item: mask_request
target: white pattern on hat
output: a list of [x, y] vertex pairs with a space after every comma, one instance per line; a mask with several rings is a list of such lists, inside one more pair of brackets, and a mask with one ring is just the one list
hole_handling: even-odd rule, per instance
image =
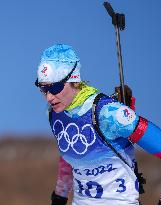
[[57, 44], [47, 49], [43, 52], [37, 74], [38, 74], [38, 82], [57, 82], [61, 80], [67, 76], [73, 68], [77, 60], [77, 65], [71, 76], [68, 80], [67, 82], [79, 82], [81, 81], [80, 74], [80, 69], [81, 65], [80, 64], [79, 59], [72, 48], [73, 47], [63, 44]]

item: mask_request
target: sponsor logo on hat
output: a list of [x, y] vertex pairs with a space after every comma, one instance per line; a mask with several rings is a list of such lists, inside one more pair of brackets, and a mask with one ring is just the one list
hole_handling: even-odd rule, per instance
[[48, 69], [48, 67], [44, 65], [43, 64], [43, 69], [41, 70], [41, 74], [42, 72], [46, 77], [47, 75], [47, 73], [46, 73]]
[[76, 79], [80, 77], [79, 73], [78, 75], [73, 75], [69, 78], [72, 78]]

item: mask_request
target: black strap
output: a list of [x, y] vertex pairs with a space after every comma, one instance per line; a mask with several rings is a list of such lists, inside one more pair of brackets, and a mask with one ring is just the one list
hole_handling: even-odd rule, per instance
[[[132, 168], [129, 164], [119, 152], [117, 152], [117, 151], [107, 139], [106, 139], [104, 135], [100, 129], [98, 121], [98, 117], [96, 113], [97, 106], [99, 101], [102, 97], [106, 97], [108, 96], [102, 93], [101, 93], [99, 94], [98, 94], [94, 100], [92, 110], [92, 122], [95, 129], [101, 138], [106, 144], [116, 155], [117, 156], [127, 165], [131, 168]], [[142, 175], [142, 173], [139, 173], [138, 169], [137, 162], [135, 162], [135, 167], [134, 172], [137, 178], [138, 178], [139, 184], [139, 192], [140, 194], [145, 193], [144, 189], [143, 184], [146, 184], [146, 180]], [[141, 203], [139, 204], [141, 205]]]
[[48, 111], [48, 117], [51, 129], [52, 129], [52, 108], [53, 107], [49, 106]]
[[143, 173], [139, 173], [138, 168], [137, 162], [135, 162], [135, 167], [134, 172], [138, 180], [139, 184], [139, 193], [141, 194], [145, 193], [144, 186], [142, 185], [146, 184], [146, 180], [143, 176]]
[[131, 167], [128, 162], [124, 159], [120, 153], [118, 152], [117, 151], [105, 137], [100, 129], [98, 121], [98, 118], [96, 112], [97, 105], [99, 101], [101, 98], [106, 96], [105, 94], [101, 93], [99, 94], [98, 94], [94, 100], [92, 110], [92, 119], [93, 125], [95, 129], [99, 135], [106, 144], [120, 159], [127, 165], [131, 168]]

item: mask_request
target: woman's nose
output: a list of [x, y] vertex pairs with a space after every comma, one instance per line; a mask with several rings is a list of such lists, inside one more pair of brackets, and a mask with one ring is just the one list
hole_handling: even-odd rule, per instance
[[49, 92], [47, 92], [46, 97], [46, 98], [49, 104], [50, 103], [51, 103], [54, 97], [54, 95]]

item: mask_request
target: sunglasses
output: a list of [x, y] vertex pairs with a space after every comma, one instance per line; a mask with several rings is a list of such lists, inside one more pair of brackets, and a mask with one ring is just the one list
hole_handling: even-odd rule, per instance
[[64, 88], [65, 84], [71, 76], [77, 65], [77, 60], [73, 68], [70, 72], [65, 78], [58, 82], [52, 83], [49, 85], [43, 85], [39, 84], [38, 79], [38, 78], [36, 79], [35, 84], [36, 86], [40, 88], [40, 91], [44, 93], [46, 96], [48, 92], [54, 95], [55, 95], [61, 92]]

